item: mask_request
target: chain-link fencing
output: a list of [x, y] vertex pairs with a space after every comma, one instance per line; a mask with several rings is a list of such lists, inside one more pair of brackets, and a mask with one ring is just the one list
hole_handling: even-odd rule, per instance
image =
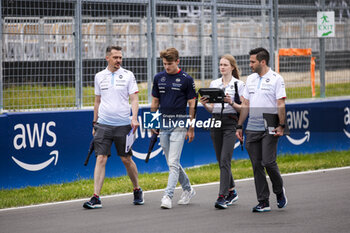
[[[176, 47], [180, 53], [180, 66], [195, 79], [197, 87], [207, 87], [210, 80], [219, 77], [218, 64], [220, 56], [227, 53], [235, 56], [241, 69], [242, 81], [250, 74], [248, 53], [250, 49], [261, 46], [267, 48], [271, 54], [270, 66], [277, 69], [285, 79], [288, 98], [313, 98], [312, 86], [316, 89], [314, 97], [322, 96], [322, 77], [320, 40], [317, 36], [316, 17], [318, 10], [335, 10], [335, 37], [324, 39], [325, 55], [325, 96], [350, 95], [350, 2], [343, 0], [318, 1], [286, 0], [196, 0], [190, 1], [142, 0], [1, 0], [1, 19], [0, 36], [1, 40], [0, 91], [0, 111], [11, 111], [78, 109], [94, 106], [94, 75], [106, 67], [105, 50], [108, 45], [118, 45], [123, 47], [123, 67], [134, 72], [140, 91], [140, 104], [149, 104], [151, 87], [154, 74], [162, 70], [162, 65], [158, 52], [169, 47]], [[280, 50], [292, 48], [312, 49], [311, 55], [301, 56], [278, 56]], [[315, 74], [312, 78], [312, 58], [315, 62]]]
[[[275, 33], [276, 37], [275, 41], [277, 49], [288, 48], [307, 48], [311, 49], [311, 55], [303, 56], [288, 56], [280, 57], [280, 64], [279, 71], [285, 79], [287, 87], [289, 87], [287, 95], [297, 98], [309, 98], [313, 96], [312, 89], [313, 78], [315, 90], [314, 96], [319, 96], [323, 94], [319, 92], [322, 87], [322, 77], [320, 64], [322, 59], [320, 52], [322, 43], [317, 36], [317, 26], [316, 21], [317, 11], [334, 11], [335, 15], [335, 37], [329, 38], [324, 38], [325, 62], [324, 82], [325, 90], [325, 96], [350, 95], [350, 30], [350, 2], [343, 0], [320, 1], [310, 0], [304, 1], [296, 0], [290, 1], [279, 1], [275, 22], [279, 24]], [[314, 58], [315, 64], [315, 72], [312, 71], [312, 60], [309, 58]], [[314, 72], [314, 78], [312, 77]]]

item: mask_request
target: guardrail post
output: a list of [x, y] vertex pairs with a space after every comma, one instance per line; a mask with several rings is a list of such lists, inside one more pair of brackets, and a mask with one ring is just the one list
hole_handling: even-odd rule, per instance
[[274, 39], [273, 26], [273, 16], [274, 18], [273, 11], [273, 2], [271, 1], [269, 1], [269, 35], [270, 54], [271, 58], [270, 60], [270, 64], [269, 66], [273, 68], [274, 66], [275, 68], [275, 61], [274, 57], [275, 53]]
[[82, 108], [82, 55], [82, 45], [81, 47], [82, 40], [82, 36], [81, 27], [82, 23], [81, 12], [82, 7], [81, 0], [76, 0], [75, 11], [75, 16], [74, 18], [75, 22], [74, 26], [75, 52], [75, 95], [76, 99], [75, 104], [78, 109]]
[[152, 11], [152, 0], [148, 0], [147, 11], [147, 56], [147, 90], [148, 102], [150, 105], [152, 97], [151, 96], [152, 80], [153, 76], [152, 67], [152, 54], [153, 56], [152, 49], [152, 42], [151, 44], [152, 38], [152, 23], [151, 19]]
[[201, 87], [205, 87], [205, 82], [204, 84], [205, 78], [205, 45], [204, 30], [204, 26], [205, 22], [204, 17], [204, 0], [202, 0], [201, 12], [199, 24], [200, 24], [199, 28], [199, 32], [200, 50], [200, 61], [201, 59], [200, 66], [200, 73], [201, 83]]
[[[321, 98], [325, 98], [325, 58], [325, 38], [319, 38], [320, 48], [320, 96]], [[321, 0], [320, 2], [321, 10], [324, 11], [325, 9], [325, 0]]]
[[218, 77], [218, 49], [217, 30], [217, 5], [216, 0], [212, 0], [212, 36], [211, 34], [212, 40], [212, 71], [213, 79], [217, 79]]
[[[276, 60], [276, 53], [278, 53], [278, 47], [279, 33], [278, 12], [278, 0], [274, 0], [273, 12], [274, 18], [274, 56], [275, 56], [273, 60], [277, 61]], [[275, 65], [270, 67], [274, 67], [276, 66], [276, 62]]]
[[153, 52], [152, 59], [152, 81], [153, 79], [153, 78], [157, 72], [157, 48], [156, 44], [157, 40], [156, 35], [156, 5], [157, 0], [153, 0], [151, 1], [152, 3], [151, 7], [152, 15], [152, 54]]
[[3, 36], [2, 29], [3, 25], [2, 12], [2, 1], [0, 1], [0, 36], [1, 40], [0, 51], [0, 113], [4, 112], [3, 111], [3, 52], [2, 54], [3, 48]]

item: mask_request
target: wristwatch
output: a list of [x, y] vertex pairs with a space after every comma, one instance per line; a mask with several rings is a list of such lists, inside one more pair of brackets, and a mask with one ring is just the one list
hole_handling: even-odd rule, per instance
[[285, 124], [280, 124], [280, 123], [277, 125], [283, 128], [285, 128]]
[[243, 129], [243, 126], [242, 125], [238, 125], [237, 124], [236, 129]]

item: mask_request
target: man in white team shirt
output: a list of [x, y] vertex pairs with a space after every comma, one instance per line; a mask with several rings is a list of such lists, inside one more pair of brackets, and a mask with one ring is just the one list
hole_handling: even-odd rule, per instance
[[[276, 161], [277, 153], [277, 145], [279, 137], [283, 135], [284, 131], [285, 113], [285, 104], [286, 92], [283, 78], [268, 66], [269, 60], [269, 54], [267, 50], [263, 48], [257, 48], [250, 51], [250, 67], [254, 73], [248, 76], [243, 94], [243, 100], [241, 108], [241, 112], [237, 127], [236, 135], [239, 140], [243, 141], [242, 126], [249, 113], [249, 117], [246, 130], [246, 148], [252, 163], [257, 198], [259, 203], [251, 210], [254, 212], [263, 212], [270, 211], [269, 198], [270, 193], [266, 177], [265, 169], [269, 176], [272, 183], [273, 192], [276, 194], [278, 208], [284, 208], [287, 204], [287, 200], [282, 178]], [[271, 113], [278, 114], [279, 119], [279, 123], [278, 127], [274, 129], [275, 135], [267, 133], [264, 126], [263, 113]]]
[[[105, 174], [105, 168], [108, 158], [111, 154], [110, 148], [114, 141], [117, 152], [123, 163], [132, 182], [134, 189], [134, 205], [143, 205], [143, 193], [138, 183], [138, 173], [136, 165], [132, 159], [132, 149], [125, 153], [126, 136], [133, 128], [134, 132], [138, 127], [139, 123], [137, 119], [139, 106], [138, 103], [138, 87], [133, 73], [121, 67], [122, 59], [122, 48], [118, 46], [109, 46], [106, 50], [106, 58], [108, 65], [106, 69], [96, 74], [95, 79], [95, 96], [93, 126], [94, 144], [96, 159], [96, 163], [94, 173], [94, 194], [90, 201], [84, 203], [83, 207], [88, 209], [101, 208], [102, 204], [99, 196], [103, 185]], [[130, 121], [130, 111], [129, 98], [131, 104], [132, 118]]]

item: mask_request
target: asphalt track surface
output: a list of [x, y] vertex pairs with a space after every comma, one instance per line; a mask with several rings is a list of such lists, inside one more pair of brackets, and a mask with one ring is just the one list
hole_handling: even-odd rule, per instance
[[275, 232], [292, 233], [346, 233], [350, 232], [350, 167], [339, 169], [289, 175], [283, 175], [288, 199], [288, 206], [283, 209], [277, 209], [275, 194], [270, 194], [270, 200], [271, 212], [261, 213], [252, 213], [251, 208], [257, 204], [253, 180], [249, 179], [237, 181], [236, 186], [239, 196], [237, 203], [225, 210], [218, 210], [213, 207], [218, 191], [218, 183], [194, 186], [197, 193], [188, 206], [181, 206], [176, 203], [181, 194], [181, 190], [176, 190], [173, 202], [173, 208], [168, 210], [160, 209], [160, 200], [164, 190], [145, 192], [145, 205], [136, 207], [132, 203], [133, 196], [131, 194], [111, 196], [102, 198], [103, 209], [87, 210], [82, 207], [84, 200], [78, 200], [67, 202], [23, 208], [19, 208], [0, 210], [0, 233], [20, 233], [24, 232], [37, 233], [84, 233], [95, 232], [102, 233], [106, 232], [129, 233], [139, 232], [146, 233], [150, 232], [155, 233], [161, 232], [170, 233], [194, 232], [207, 233], [237, 232], [244, 233], [271, 233]]

